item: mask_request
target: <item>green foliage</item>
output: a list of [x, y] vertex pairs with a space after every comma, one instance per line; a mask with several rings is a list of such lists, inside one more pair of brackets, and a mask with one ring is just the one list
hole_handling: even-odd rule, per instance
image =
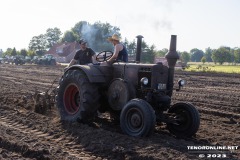
[[[144, 63], [154, 63], [155, 57], [157, 55], [155, 50], [155, 46], [153, 45], [152, 45], [149, 47], [147, 43], [144, 41], [142, 41], [142, 47], [141, 62]], [[136, 51], [137, 45], [135, 39], [132, 41], [128, 41], [126, 38], [123, 43], [126, 47], [128, 52], [128, 57], [129, 61], [135, 61], [136, 57]]]
[[207, 66], [197, 65], [196, 69], [199, 71], [205, 72], [210, 71], [211, 71], [211, 68]]
[[206, 57], [202, 57], [201, 62], [204, 64], [206, 61]]
[[34, 36], [30, 41], [29, 45], [29, 49], [35, 51], [42, 54], [39, 55], [42, 55], [45, 51], [53, 46], [53, 44], [57, 43], [59, 40], [62, 33], [61, 32], [59, 28], [55, 27], [56, 28], [48, 28], [45, 34], [41, 34], [37, 36]]
[[145, 42], [142, 43], [145, 45], [142, 45], [143, 49], [142, 48], [141, 62], [144, 63], [154, 63], [155, 55], [155, 51], [154, 53], [155, 46], [152, 45], [150, 48]]
[[30, 42], [29, 45], [29, 49], [34, 51], [40, 55], [44, 55], [43, 54], [46, 50], [47, 49], [47, 45], [48, 41], [47, 43], [46, 36], [43, 34], [38, 35], [40, 36], [34, 36]]
[[191, 61], [194, 62], [200, 62], [202, 57], [204, 56], [204, 52], [203, 51], [196, 48], [195, 48], [190, 51], [191, 57]]
[[89, 26], [91, 25], [87, 22], [85, 21], [81, 21], [75, 24], [75, 25], [71, 30], [75, 35], [76, 36], [76, 40], [78, 41], [82, 38], [80, 37], [83, 37], [82, 33], [85, 32], [85, 28], [88, 28], [85, 26]]
[[0, 57], [2, 57], [3, 53], [2, 49], [0, 49]]
[[23, 57], [27, 56], [27, 50], [23, 49], [20, 50], [20, 55], [25, 56]]
[[165, 55], [168, 51], [168, 49], [166, 48], [164, 48], [161, 50], [156, 51], [156, 56], [159, 57], [165, 57]]
[[107, 41], [106, 39], [111, 36], [115, 33], [121, 36], [121, 35], [119, 31], [121, 30], [117, 27], [112, 26], [108, 23], [95, 22], [94, 24], [91, 24], [85, 21], [80, 21], [73, 27], [71, 31], [73, 32], [72, 37], [76, 38], [78, 40], [83, 39], [84, 39], [88, 42], [88, 46], [90, 47], [97, 52], [104, 50], [113, 50], [113, 48], [112, 44]]
[[205, 49], [205, 54], [204, 55], [206, 58], [206, 62], [212, 62], [213, 61], [211, 57], [212, 55], [213, 50], [209, 47]]
[[240, 63], [240, 48], [234, 50], [234, 55], [235, 63]]
[[231, 58], [230, 49], [225, 47], [221, 47], [218, 49], [213, 51], [212, 56], [213, 61], [219, 63], [221, 65], [225, 62], [231, 62]]
[[124, 42], [123, 42], [127, 49], [128, 53], [128, 57], [130, 61], [134, 61], [136, 57], [136, 47], [137, 45], [135, 39], [132, 41], [128, 41], [126, 38]]
[[3, 57], [10, 56], [11, 56], [12, 49], [10, 48], [6, 48], [8, 49], [4, 52], [3, 53]]
[[187, 71], [194, 72], [214, 72], [231, 73], [240, 73], [240, 69], [239, 65], [231, 65], [227, 64], [225, 65], [226, 64], [220, 65], [216, 65], [213, 63], [199, 64], [199, 62], [189, 62], [189, 66], [191, 66], [185, 70]]
[[190, 54], [187, 52], [185, 51], [181, 53], [181, 60], [186, 63], [190, 61]]
[[78, 35], [76, 34], [72, 31], [66, 31], [63, 36], [62, 40], [60, 41], [65, 42], [73, 42], [78, 40]]
[[31, 50], [28, 50], [27, 52], [27, 56], [30, 56], [32, 58], [37, 55], [35, 51]]
[[[61, 36], [62, 34], [59, 28], [48, 28], [45, 34], [41, 34], [33, 37], [30, 41], [29, 45], [29, 49], [32, 52], [27, 51], [27, 55], [42, 55], [45, 51], [53, 46], [53, 44], [60, 42], [73, 42], [81, 40], [79, 39], [84, 39], [88, 42], [88, 46], [95, 50], [97, 52], [104, 50], [113, 50], [113, 46], [106, 39], [116, 32], [121, 37], [120, 29], [119, 28], [108, 23], [102, 23], [99, 21], [92, 24], [86, 21], [80, 21], [74, 25], [74, 27], [64, 33], [62, 38]], [[201, 62], [203, 63], [208, 62], [212, 62], [222, 64], [225, 62], [232, 63], [240, 63], [240, 48], [231, 49], [230, 47], [221, 47], [218, 49], [212, 49], [209, 47], [205, 49], [205, 53], [201, 50], [194, 48], [189, 53], [184, 51], [185, 52], [178, 52], [182, 61], [186, 63], [191, 61], [192, 62]], [[154, 46], [149, 47], [144, 41], [142, 47], [143, 54], [141, 57], [143, 62], [148, 63], [154, 62], [154, 57], [165, 57], [165, 55], [169, 50], [165, 48], [156, 51]], [[123, 42], [127, 49], [130, 59], [135, 60], [136, 54], [136, 40], [130, 41], [129, 42], [126, 38]], [[9, 48], [8, 50], [1, 55], [5, 56], [7, 55], [9, 56], [17, 54], [26, 55], [26, 51], [17, 51]]]
[[62, 34], [59, 28], [55, 27], [56, 28], [48, 28], [45, 35], [47, 41], [47, 45], [46, 48], [48, 48], [48, 49], [52, 47], [54, 43], [55, 45], [58, 41], [59, 43], [60, 37]]
[[15, 46], [11, 52], [11, 56], [16, 56], [17, 54], [17, 50], [16, 52]]

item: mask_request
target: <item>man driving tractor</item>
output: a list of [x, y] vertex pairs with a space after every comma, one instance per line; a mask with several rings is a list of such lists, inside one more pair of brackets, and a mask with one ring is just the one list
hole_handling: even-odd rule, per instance
[[91, 48], [87, 47], [87, 42], [83, 39], [79, 41], [80, 46], [80, 50], [76, 52], [76, 53], [74, 57], [71, 61], [67, 67], [67, 68], [73, 65], [79, 63], [77, 64], [83, 65], [94, 62], [96, 58], [96, 54]]

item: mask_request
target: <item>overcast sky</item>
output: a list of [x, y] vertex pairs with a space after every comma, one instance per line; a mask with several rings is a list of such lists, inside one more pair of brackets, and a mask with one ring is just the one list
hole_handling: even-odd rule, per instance
[[240, 0], [118, 0], [120, 1], [112, 0], [2, 0], [0, 3], [0, 48], [4, 51], [8, 48], [14, 47], [18, 50], [25, 48], [27, 49], [29, 43], [33, 36], [37, 36], [41, 34], [45, 34], [47, 29], [56, 27], [60, 28], [62, 33], [72, 28], [77, 23], [81, 21], [86, 21], [92, 23], [99, 21], [103, 23], [107, 22], [114, 26], [119, 27], [123, 38], [126, 38], [131, 41], [138, 35], [144, 36], [144, 41], [150, 45], [154, 44], [158, 49], [169, 48], [170, 36], [177, 35], [177, 49], [180, 51], [189, 51], [194, 48], [202, 49], [204, 52], [207, 47], [216, 49], [221, 46], [227, 46], [232, 48], [236, 47], [240, 47]]

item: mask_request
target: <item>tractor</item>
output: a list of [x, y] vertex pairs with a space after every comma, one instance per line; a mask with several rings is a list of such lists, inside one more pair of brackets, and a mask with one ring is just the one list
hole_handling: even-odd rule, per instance
[[[182, 79], [178, 80], [178, 87], [174, 88], [174, 69], [179, 56], [176, 51], [177, 35], [171, 35], [169, 52], [165, 56], [167, 60], [167, 66], [161, 62], [154, 64], [144, 64], [140, 62], [141, 56], [142, 36], [138, 35], [137, 38], [136, 61], [132, 62], [116, 62], [109, 66], [98, 65], [94, 64], [84, 65], [74, 65], [68, 68], [60, 79], [56, 97], [57, 106], [62, 121], [74, 122], [75, 121], [85, 122], [93, 120], [98, 113], [103, 113], [108, 112], [114, 121], [119, 122], [122, 132], [125, 134], [136, 137], [143, 137], [150, 136], [156, 125], [165, 124], [170, 133], [179, 137], [191, 137], [197, 132], [200, 124], [200, 119], [198, 110], [191, 103], [185, 102], [179, 102], [172, 104], [171, 98], [174, 90], [179, 91], [186, 82]], [[112, 55], [112, 51], [102, 51], [97, 55], [96, 60], [100, 62], [108, 60]]]
[[35, 61], [35, 64], [44, 65], [56, 65], [56, 61], [54, 57], [52, 56], [54, 55], [48, 54], [45, 55], [39, 58], [37, 58], [33, 61]]
[[14, 63], [16, 65], [21, 65], [25, 64], [25, 61], [24, 56], [18, 55], [13, 58], [13, 62], [11, 63]]

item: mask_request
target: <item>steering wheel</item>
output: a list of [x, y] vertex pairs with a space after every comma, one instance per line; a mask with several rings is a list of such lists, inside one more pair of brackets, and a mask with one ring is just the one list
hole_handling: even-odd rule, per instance
[[107, 61], [109, 59], [113, 56], [113, 52], [109, 51], [101, 51], [96, 57], [96, 61], [101, 62]]

